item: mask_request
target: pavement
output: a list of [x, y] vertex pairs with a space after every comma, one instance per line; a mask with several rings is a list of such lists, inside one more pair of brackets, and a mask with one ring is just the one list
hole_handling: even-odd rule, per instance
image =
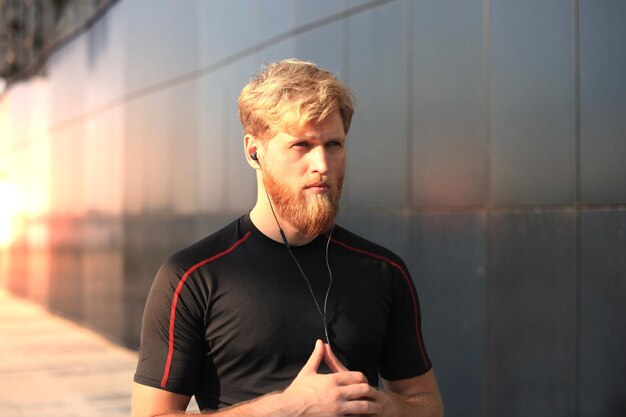
[[73, 322], [51, 314], [42, 307], [11, 295], [0, 289], [0, 417], [130, 417], [131, 385], [137, 359], [137, 353], [117, 345], [95, 332]]

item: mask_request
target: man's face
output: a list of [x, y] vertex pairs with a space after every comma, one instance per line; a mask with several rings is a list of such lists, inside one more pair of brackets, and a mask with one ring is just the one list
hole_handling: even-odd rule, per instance
[[345, 165], [345, 135], [341, 115], [337, 111], [315, 125], [308, 124], [298, 131], [288, 133], [282, 132], [270, 139], [264, 147], [261, 165], [264, 185], [279, 216], [290, 223], [297, 231], [307, 237], [312, 237], [330, 230], [334, 224], [339, 205]]

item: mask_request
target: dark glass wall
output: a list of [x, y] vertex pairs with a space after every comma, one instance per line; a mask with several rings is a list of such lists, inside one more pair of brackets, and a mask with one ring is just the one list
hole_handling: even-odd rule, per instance
[[256, 195], [253, 171], [244, 162], [241, 129], [236, 114], [236, 98], [252, 72], [265, 62], [290, 57], [312, 60], [334, 71], [355, 90], [358, 106], [348, 141], [347, 176], [339, 223], [398, 252], [407, 262], [420, 295], [425, 339], [434, 365], [449, 416], [624, 416], [623, 376], [626, 372], [626, 331], [621, 322], [626, 313], [626, 57], [626, 7], [622, 2], [566, 0], [337, 1], [255, 0], [192, 2], [119, 0], [90, 29], [52, 54], [45, 75], [13, 86], [0, 103], [0, 180], [20, 190], [20, 206], [12, 212], [12, 241], [1, 249], [0, 285], [88, 325], [129, 346], [137, 347], [142, 309], [155, 272], [168, 254], [205, 236], [250, 209]]

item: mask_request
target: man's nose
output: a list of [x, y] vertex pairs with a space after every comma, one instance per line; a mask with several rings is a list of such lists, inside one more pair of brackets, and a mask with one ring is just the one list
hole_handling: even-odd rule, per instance
[[327, 173], [328, 169], [328, 158], [325, 147], [321, 146], [317, 146], [310, 151], [309, 155], [311, 168], [313, 172], [318, 172], [322, 174]]

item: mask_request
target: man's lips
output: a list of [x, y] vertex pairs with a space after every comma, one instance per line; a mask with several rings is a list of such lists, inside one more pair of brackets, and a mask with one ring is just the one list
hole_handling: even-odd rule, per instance
[[315, 183], [309, 184], [305, 186], [305, 190], [306, 189], [314, 191], [324, 191], [329, 189], [330, 188], [330, 184], [326, 182], [317, 182]]

